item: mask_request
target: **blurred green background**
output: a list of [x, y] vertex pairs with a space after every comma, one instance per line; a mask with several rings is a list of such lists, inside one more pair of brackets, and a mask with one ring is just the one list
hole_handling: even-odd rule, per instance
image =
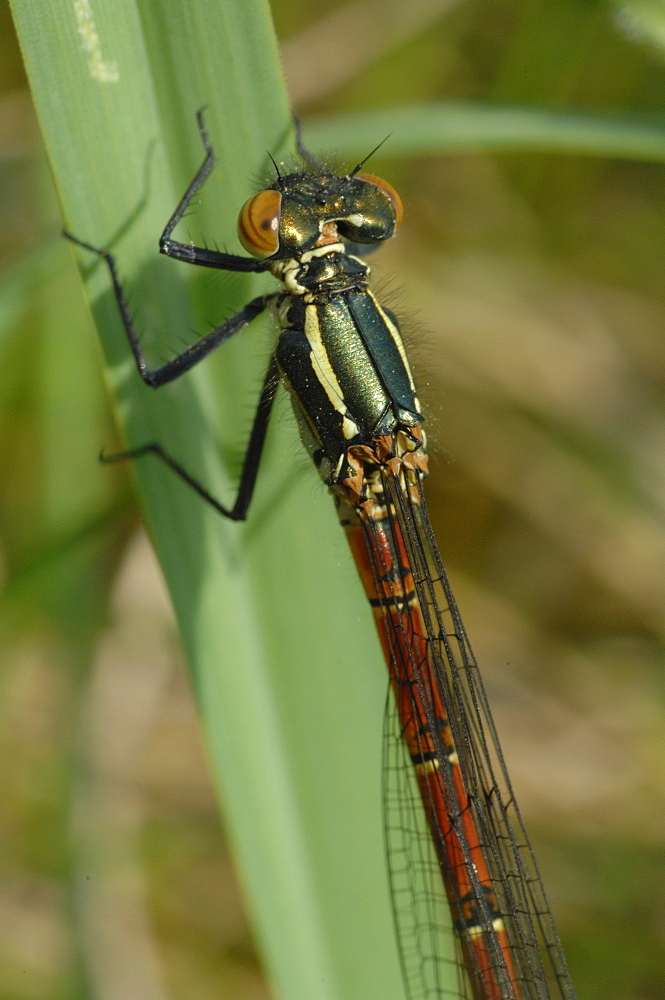
[[[657, 1000], [665, 996], [665, 790], [663, 646], [665, 619], [665, 307], [662, 276], [665, 241], [664, 173], [661, 164], [517, 150], [389, 159], [390, 180], [404, 196], [405, 220], [400, 236], [371, 260], [383, 297], [403, 315], [426, 405], [434, 460], [428, 494], [439, 540], [484, 674], [508, 759], [581, 999]], [[0, 729], [1, 1000], [79, 998], [260, 998], [268, 996], [232, 872], [200, 743], [188, 682], [163, 588], [130, 495], [126, 468], [99, 468], [95, 455], [115, 441], [96, 342], [69, 249], [59, 237], [60, 221], [7, 8], [0, 3], [0, 256], [2, 619]], [[665, 5], [657, 3], [425, 0], [272, 0], [292, 98], [307, 131], [308, 118], [441, 100], [473, 100], [646, 116], [661, 122], [665, 100]], [[91, 843], [109, 866], [93, 911], [80, 891]]]

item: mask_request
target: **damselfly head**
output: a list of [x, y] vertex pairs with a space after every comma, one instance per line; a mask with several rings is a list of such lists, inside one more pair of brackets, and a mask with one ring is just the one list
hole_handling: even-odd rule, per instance
[[295, 173], [277, 179], [271, 188], [259, 192], [247, 201], [241, 210], [238, 221], [238, 236], [245, 249], [256, 258], [288, 259], [317, 247], [345, 240], [362, 244], [376, 243], [393, 236], [402, 219], [402, 205], [398, 194], [386, 181], [374, 175], [361, 173], [342, 176], [331, 174], [316, 175]]

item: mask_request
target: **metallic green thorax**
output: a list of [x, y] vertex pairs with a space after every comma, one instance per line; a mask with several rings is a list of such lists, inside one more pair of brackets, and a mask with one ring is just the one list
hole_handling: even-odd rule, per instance
[[422, 415], [397, 324], [391, 315], [381, 308], [368, 287], [369, 268], [361, 259], [346, 253], [342, 243], [324, 245], [273, 265], [272, 272], [283, 281], [287, 289], [271, 303], [282, 327], [276, 350], [276, 360], [285, 383], [292, 395], [303, 439], [327, 485], [333, 486], [352, 474], [345, 457], [351, 445], [370, 444], [374, 437], [421, 425]]

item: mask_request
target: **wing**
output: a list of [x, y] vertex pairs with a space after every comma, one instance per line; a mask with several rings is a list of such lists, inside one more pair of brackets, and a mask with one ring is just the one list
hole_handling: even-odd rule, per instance
[[[574, 1000], [575, 993], [537, 867], [508, 776], [484, 688], [435, 541], [418, 475], [406, 480], [402, 469], [395, 475], [384, 467], [381, 473], [383, 496], [365, 507], [360, 517], [362, 543], [350, 539], [377, 621], [390, 672], [397, 722], [390, 724], [386, 738], [386, 771], [392, 782], [386, 789], [387, 840], [396, 923], [407, 990], [411, 998], [471, 997], [476, 1000]], [[397, 736], [406, 746], [426, 821], [417, 821], [414, 794], [409, 795], [406, 777], [395, 784]], [[444, 955], [452, 931], [442, 915], [445, 900], [451, 913], [456, 959]], [[456, 985], [450, 985], [450, 963], [455, 960], [460, 970]], [[426, 848], [427, 827], [433, 850]]]

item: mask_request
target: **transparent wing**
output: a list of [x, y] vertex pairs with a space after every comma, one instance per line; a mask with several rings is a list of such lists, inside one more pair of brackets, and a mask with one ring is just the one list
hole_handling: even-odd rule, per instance
[[[398, 477], [384, 471], [385, 504], [361, 522], [376, 595], [373, 602], [388, 662], [396, 708], [386, 735], [386, 800], [387, 842], [397, 930], [405, 978], [411, 1000], [470, 996], [476, 1000], [574, 1000], [575, 993], [534, 857], [509, 780], [480, 674], [471, 650], [433, 536], [419, 478], [406, 490]], [[469, 984], [451, 982], [451, 958], [444, 955], [452, 929], [443, 916], [448, 902], [459, 964]], [[397, 738], [405, 743], [415, 777], [398, 778]], [[417, 818], [417, 793], [427, 821]]]
[[464, 984], [463, 962], [438, 861], [413, 769], [410, 762], [394, 697], [389, 690], [384, 715], [383, 752], [383, 800], [385, 845], [395, 926], [407, 1000], [465, 999], [471, 996]]

